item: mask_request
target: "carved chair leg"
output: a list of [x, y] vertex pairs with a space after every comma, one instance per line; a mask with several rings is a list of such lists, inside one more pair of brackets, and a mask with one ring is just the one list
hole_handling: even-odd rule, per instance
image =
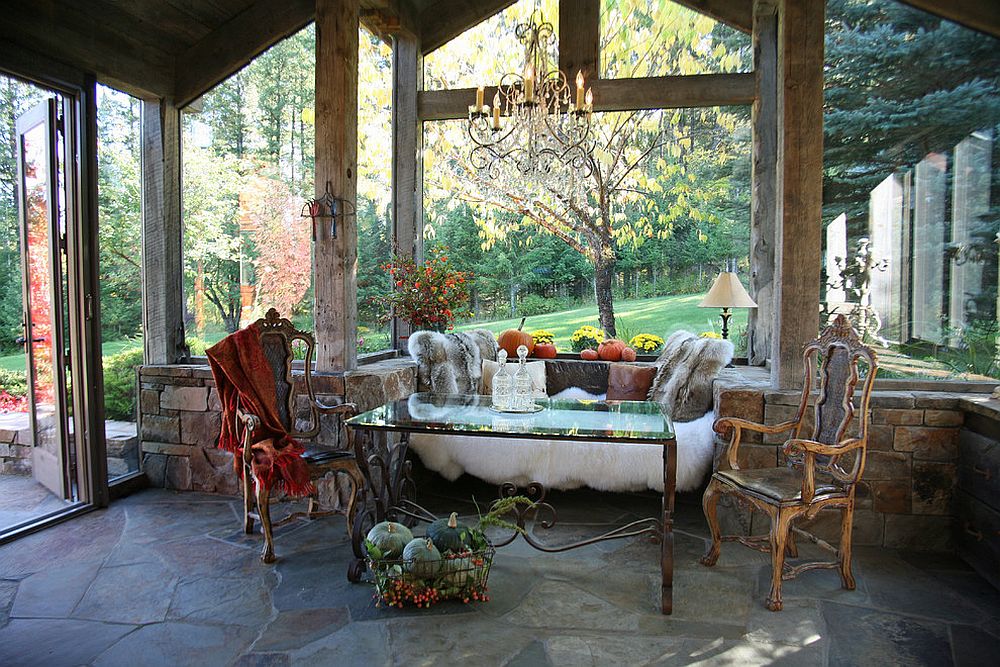
[[788, 536], [789, 535], [792, 516], [790, 512], [775, 509], [771, 515], [770, 543], [772, 562], [772, 579], [771, 588], [766, 601], [767, 608], [772, 611], [780, 611], [783, 605], [781, 597], [782, 575]]
[[251, 486], [253, 482], [252, 473], [250, 466], [244, 464], [243, 469], [243, 482], [242, 486], [244, 506], [244, 530], [246, 534], [253, 534], [254, 528], [254, 520], [251, 514], [253, 510], [255, 499], [254, 491]]
[[719, 484], [714, 478], [709, 484], [703, 496], [703, 509], [711, 535], [711, 544], [705, 554], [700, 560], [701, 565], [710, 567], [715, 565], [719, 557], [721, 548], [721, 534], [717, 514], [717, 507], [721, 489]]
[[790, 523], [786, 543], [786, 557], [791, 558], [798, 558], [798, 552], [795, 534], [791, 527]]
[[276, 561], [275, 557], [273, 544], [272, 525], [269, 510], [269, 489], [259, 480], [255, 479], [258, 511], [262, 526], [264, 535], [264, 543], [261, 555], [262, 562], [267, 563], [272, 563]]
[[848, 590], [853, 590], [857, 587], [852, 571], [852, 536], [853, 514], [853, 501], [848, 506], [841, 510], [842, 514], [842, 523], [840, 541], [838, 552], [842, 582], [843, 587]]

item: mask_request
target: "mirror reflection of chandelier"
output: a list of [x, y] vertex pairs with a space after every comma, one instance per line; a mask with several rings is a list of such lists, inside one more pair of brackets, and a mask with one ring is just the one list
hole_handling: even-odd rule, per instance
[[482, 178], [496, 182], [517, 179], [521, 186], [546, 187], [549, 183], [586, 178], [591, 174], [591, 125], [593, 106], [592, 91], [585, 88], [582, 71], [576, 74], [574, 91], [564, 72], [549, 67], [549, 46], [553, 36], [553, 28], [537, 9], [526, 23], [516, 26], [516, 36], [524, 46], [524, 67], [522, 73], [507, 73], [502, 76], [491, 106], [484, 103], [485, 89], [481, 85], [477, 90], [475, 104], [469, 107], [468, 132], [474, 144], [469, 155], [470, 164]]

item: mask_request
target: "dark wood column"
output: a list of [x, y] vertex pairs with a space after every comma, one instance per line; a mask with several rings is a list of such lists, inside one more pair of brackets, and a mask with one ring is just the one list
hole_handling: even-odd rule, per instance
[[771, 355], [772, 333], [775, 311], [775, 253], [778, 201], [777, 185], [778, 87], [778, 36], [776, 0], [756, 0], [754, 4], [752, 36], [756, 95], [752, 110], [753, 145], [752, 174], [751, 230], [750, 235], [751, 293], [758, 305], [757, 309], [750, 309], [748, 332], [748, 360], [751, 365], [763, 365]]
[[575, 0], [571, 2], [565, 1], [559, 3], [559, 67], [566, 75], [572, 87], [577, 71], [582, 71], [588, 81], [599, 78], [600, 72], [599, 46], [600, 42], [600, 0]]
[[[393, 44], [393, 83], [392, 116], [393, 148], [392, 181], [393, 243], [398, 256], [422, 257], [423, 222], [422, 203], [422, 128], [417, 116], [417, 92], [422, 86], [422, 61], [419, 40], [409, 32], [400, 32], [395, 37]], [[394, 317], [392, 328], [392, 346], [405, 350], [405, 343], [402, 339], [410, 334], [410, 325], [406, 322]]]
[[142, 115], [142, 256], [144, 358], [146, 364], [170, 364], [184, 360], [188, 354], [184, 338], [183, 267], [182, 263], [180, 161], [180, 111], [170, 100], [143, 100]]
[[772, 383], [778, 388], [800, 387], [802, 378], [801, 349], [818, 334], [821, 261], [823, 162], [823, 114], [824, 0], [784, 0], [779, 4], [778, 41], [779, 74], [782, 78], [779, 86], [778, 125], [779, 228], [777, 236], [774, 335], [772, 343]]
[[[322, 196], [329, 181], [333, 196], [347, 201], [345, 210], [356, 211], [359, 14], [359, 0], [316, 0], [315, 187], [317, 196]], [[317, 346], [317, 369], [320, 373], [355, 369], [357, 360], [356, 325], [357, 219], [353, 214], [337, 218], [337, 238], [331, 237], [329, 224], [317, 224], [314, 234], [315, 329]]]

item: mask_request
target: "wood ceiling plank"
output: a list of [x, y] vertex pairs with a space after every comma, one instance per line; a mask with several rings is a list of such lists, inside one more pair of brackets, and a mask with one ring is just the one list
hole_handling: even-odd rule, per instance
[[747, 34], [751, 33], [752, 27], [753, 0], [671, 0], [682, 5]]
[[946, 3], [939, 0], [901, 0], [906, 4], [965, 26], [996, 37], [1000, 37], [1000, 3], [995, 0], [950, 0]]
[[[144, 36], [154, 35], [158, 43], [165, 45], [170, 52], [176, 51], [180, 45], [187, 46], [194, 43], [210, 32], [211, 28], [202, 21], [161, 0], [133, 0], [129, 3], [118, 0], [89, 0], [91, 7], [95, 12], [99, 11], [102, 17], [118, 16], [117, 25], [124, 25], [141, 32]], [[68, 1], [62, 0], [64, 4]]]
[[420, 30], [422, 55], [425, 55], [438, 48], [463, 32], [511, 5], [516, 0], [431, 0], [420, 9], [418, 16]]
[[245, 10], [214, 30], [178, 56], [176, 62], [177, 77], [175, 91], [175, 99], [178, 106], [184, 106], [244, 66], [254, 57], [275, 43], [299, 30], [313, 20], [315, 12], [314, 0], [288, 0], [278, 3], [271, 0], [257, 0]]

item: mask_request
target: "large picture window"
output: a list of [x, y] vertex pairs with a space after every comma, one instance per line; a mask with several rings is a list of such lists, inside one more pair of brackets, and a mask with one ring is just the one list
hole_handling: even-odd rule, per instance
[[847, 312], [868, 340], [881, 348], [882, 376], [980, 380], [1000, 377], [997, 361], [997, 233], [1000, 229], [1000, 41], [894, 1], [829, 0], [827, 6], [824, 185], [825, 259], [823, 307], [828, 313]]

